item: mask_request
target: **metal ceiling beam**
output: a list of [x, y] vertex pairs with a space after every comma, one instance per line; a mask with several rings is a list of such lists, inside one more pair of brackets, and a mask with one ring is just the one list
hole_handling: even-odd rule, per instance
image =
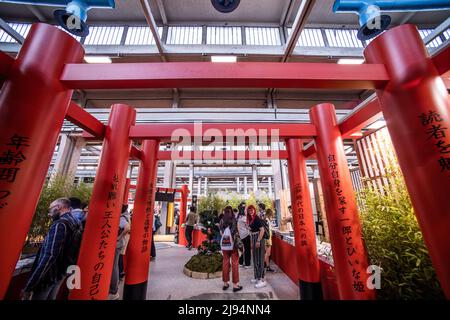
[[155, 40], [156, 46], [160, 55], [161, 55], [161, 60], [166, 61], [166, 59], [164, 55], [164, 46], [160, 38], [158, 31], [157, 25], [153, 16], [149, 2], [148, 1], [150, 0], [140, 0], [141, 5], [148, 25]]
[[10, 26], [6, 21], [1, 18], [0, 19], [0, 28], [2, 29], [15, 40], [21, 44], [23, 44], [25, 40], [22, 35], [21, 35]]
[[47, 23], [47, 20], [42, 13], [36, 6], [32, 5], [26, 5], [26, 8], [41, 22]]
[[[161, 61], [167, 62], [167, 58], [164, 49], [164, 45], [160, 38], [156, 22], [150, 6], [149, 0], [140, 0], [141, 5], [143, 9], [146, 19], [152, 34], [155, 40], [155, 42]], [[177, 97], [179, 96], [178, 89], [174, 87], [172, 88], [173, 92], [173, 106], [177, 105]], [[159, 9], [164, 21], [165, 12], [164, 7], [161, 1], [157, 1], [158, 9]], [[167, 25], [167, 18], [165, 23]]]
[[280, 21], [280, 27], [285, 28], [292, 13], [293, 8], [297, 0], [289, 0], [289, 1], [283, 9], [282, 15]]
[[291, 33], [285, 45], [285, 49], [283, 57], [281, 62], [286, 62], [288, 61], [296, 46], [298, 40], [305, 25], [306, 25], [307, 19], [312, 10], [316, 0], [303, 0], [297, 13], [293, 26]]
[[428, 44], [431, 42], [442, 33], [446, 31], [450, 26], [450, 17], [448, 17], [444, 22], [437, 27], [429, 34], [423, 39], [423, 40], [426, 46]]
[[164, 5], [162, 0], [156, 0], [156, 3], [162, 19], [163, 25], [167, 25], [168, 23], [168, 21]]

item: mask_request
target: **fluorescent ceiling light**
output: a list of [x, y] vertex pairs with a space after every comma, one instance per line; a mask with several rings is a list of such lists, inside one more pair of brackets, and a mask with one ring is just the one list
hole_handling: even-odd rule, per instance
[[219, 62], [232, 63], [237, 61], [237, 56], [211, 56], [211, 61], [214, 62]]
[[383, 120], [379, 120], [375, 122], [368, 126], [367, 129], [375, 129], [373, 130], [379, 129], [385, 126], [386, 126], [386, 122]]
[[362, 137], [363, 135], [363, 133], [361, 132], [356, 132], [352, 134], [351, 133], [351, 137]]
[[337, 63], [340, 64], [362, 64], [366, 61], [363, 59], [339, 59]]
[[112, 61], [110, 57], [106, 56], [85, 56], [84, 60], [88, 63], [111, 63]]

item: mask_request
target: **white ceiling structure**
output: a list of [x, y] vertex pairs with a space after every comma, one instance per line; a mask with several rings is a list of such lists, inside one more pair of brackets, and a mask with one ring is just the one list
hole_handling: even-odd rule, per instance
[[[224, 14], [216, 11], [208, 0], [116, 0], [116, 9], [91, 9], [88, 14], [88, 22], [91, 27], [91, 34], [83, 41], [87, 54], [109, 55], [114, 63], [129, 62], [193, 61], [210, 61], [210, 56], [216, 54], [236, 54], [239, 61], [305, 61], [334, 63], [341, 57], [362, 57], [362, 51], [367, 44], [355, 39], [358, 26], [358, 16], [353, 14], [335, 14], [331, 11], [334, 0], [243, 0], [234, 12]], [[256, 108], [303, 109], [321, 101], [333, 102], [338, 109], [352, 109], [370, 93], [356, 90], [324, 91], [311, 90], [229, 89], [188, 89], [178, 88], [174, 90], [151, 90], [101, 91], [89, 90], [73, 97], [85, 108], [108, 108], [112, 102], [119, 100], [141, 108]], [[0, 18], [9, 23], [54, 22], [53, 15], [54, 8], [48, 7], [0, 3]], [[413, 23], [426, 30], [424, 36], [450, 16], [450, 10], [436, 12], [390, 13], [394, 25], [405, 23]], [[15, 53], [21, 47], [18, 43], [2, 43], [0, 33], [0, 50]], [[295, 41], [295, 34], [292, 30], [302, 31], [294, 50], [289, 49], [290, 41]], [[151, 28], [158, 28], [158, 39], [153, 38]], [[233, 44], [232, 36], [240, 43]], [[441, 40], [434, 47], [445, 41]]]
[[[116, 0], [116, 9], [91, 9], [87, 15], [91, 33], [87, 38], [78, 40], [84, 45], [87, 55], [109, 56], [113, 63], [134, 62], [210, 61], [212, 55], [236, 55], [238, 61], [323, 62], [335, 63], [341, 58], [362, 58], [362, 52], [367, 43], [357, 40], [358, 16], [353, 14], [335, 14], [331, 11], [334, 0], [242, 0], [235, 12], [224, 14], [216, 11], [209, 0]], [[149, 90], [88, 90], [75, 92], [73, 99], [102, 121], [106, 121], [112, 103], [126, 103], [138, 108], [138, 121], [178, 122], [200, 120], [212, 122], [217, 121], [309, 122], [308, 110], [312, 105], [323, 102], [335, 103], [339, 117], [344, 116], [374, 92], [357, 90], [255, 89], [196, 89], [174, 88]], [[55, 24], [53, 17], [54, 8], [36, 6], [0, 3], [0, 26], [6, 30], [0, 32], [0, 49], [15, 56], [33, 21]], [[423, 39], [450, 16], [450, 10], [437, 12], [390, 13], [393, 26], [406, 23], [417, 24]], [[450, 36], [449, 28], [444, 28], [437, 38], [429, 42], [428, 49], [432, 52], [448, 44]], [[228, 179], [221, 176], [209, 182], [213, 188], [232, 185], [239, 170], [235, 168]], [[85, 168], [95, 164], [98, 155], [86, 149], [84, 155]], [[95, 169], [84, 169], [80, 167], [81, 175], [95, 175]], [[67, 122], [64, 127], [64, 132], [72, 132], [76, 129]], [[12, 30], [16, 32], [16, 40], [7, 33]], [[180, 175], [186, 179], [186, 170], [181, 169]], [[265, 175], [268, 171], [262, 167]]]

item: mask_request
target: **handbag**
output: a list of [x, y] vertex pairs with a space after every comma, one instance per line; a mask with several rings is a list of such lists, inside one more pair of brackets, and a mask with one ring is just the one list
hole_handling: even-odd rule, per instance
[[238, 232], [236, 232], [234, 236], [234, 245], [235, 249], [239, 249], [239, 250], [243, 248], [243, 246], [244, 246], [242, 241], [240, 237]]

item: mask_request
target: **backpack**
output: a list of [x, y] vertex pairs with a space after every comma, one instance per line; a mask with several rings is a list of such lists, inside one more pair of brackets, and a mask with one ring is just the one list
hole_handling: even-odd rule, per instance
[[229, 251], [234, 249], [234, 243], [230, 228], [231, 227], [227, 227], [224, 231], [223, 235], [222, 236], [220, 244], [221, 244], [221, 250], [225, 251]]
[[263, 238], [267, 240], [270, 239], [270, 231], [269, 226], [267, 220], [263, 219], [260, 219], [262, 224], [264, 228], [264, 234]]
[[70, 238], [66, 239], [65, 247], [63, 261], [63, 267], [66, 268], [72, 265], [76, 265], [80, 249], [83, 232], [83, 228], [81, 223], [77, 221], [75, 225], [69, 221], [65, 219], [60, 220], [71, 232]]

